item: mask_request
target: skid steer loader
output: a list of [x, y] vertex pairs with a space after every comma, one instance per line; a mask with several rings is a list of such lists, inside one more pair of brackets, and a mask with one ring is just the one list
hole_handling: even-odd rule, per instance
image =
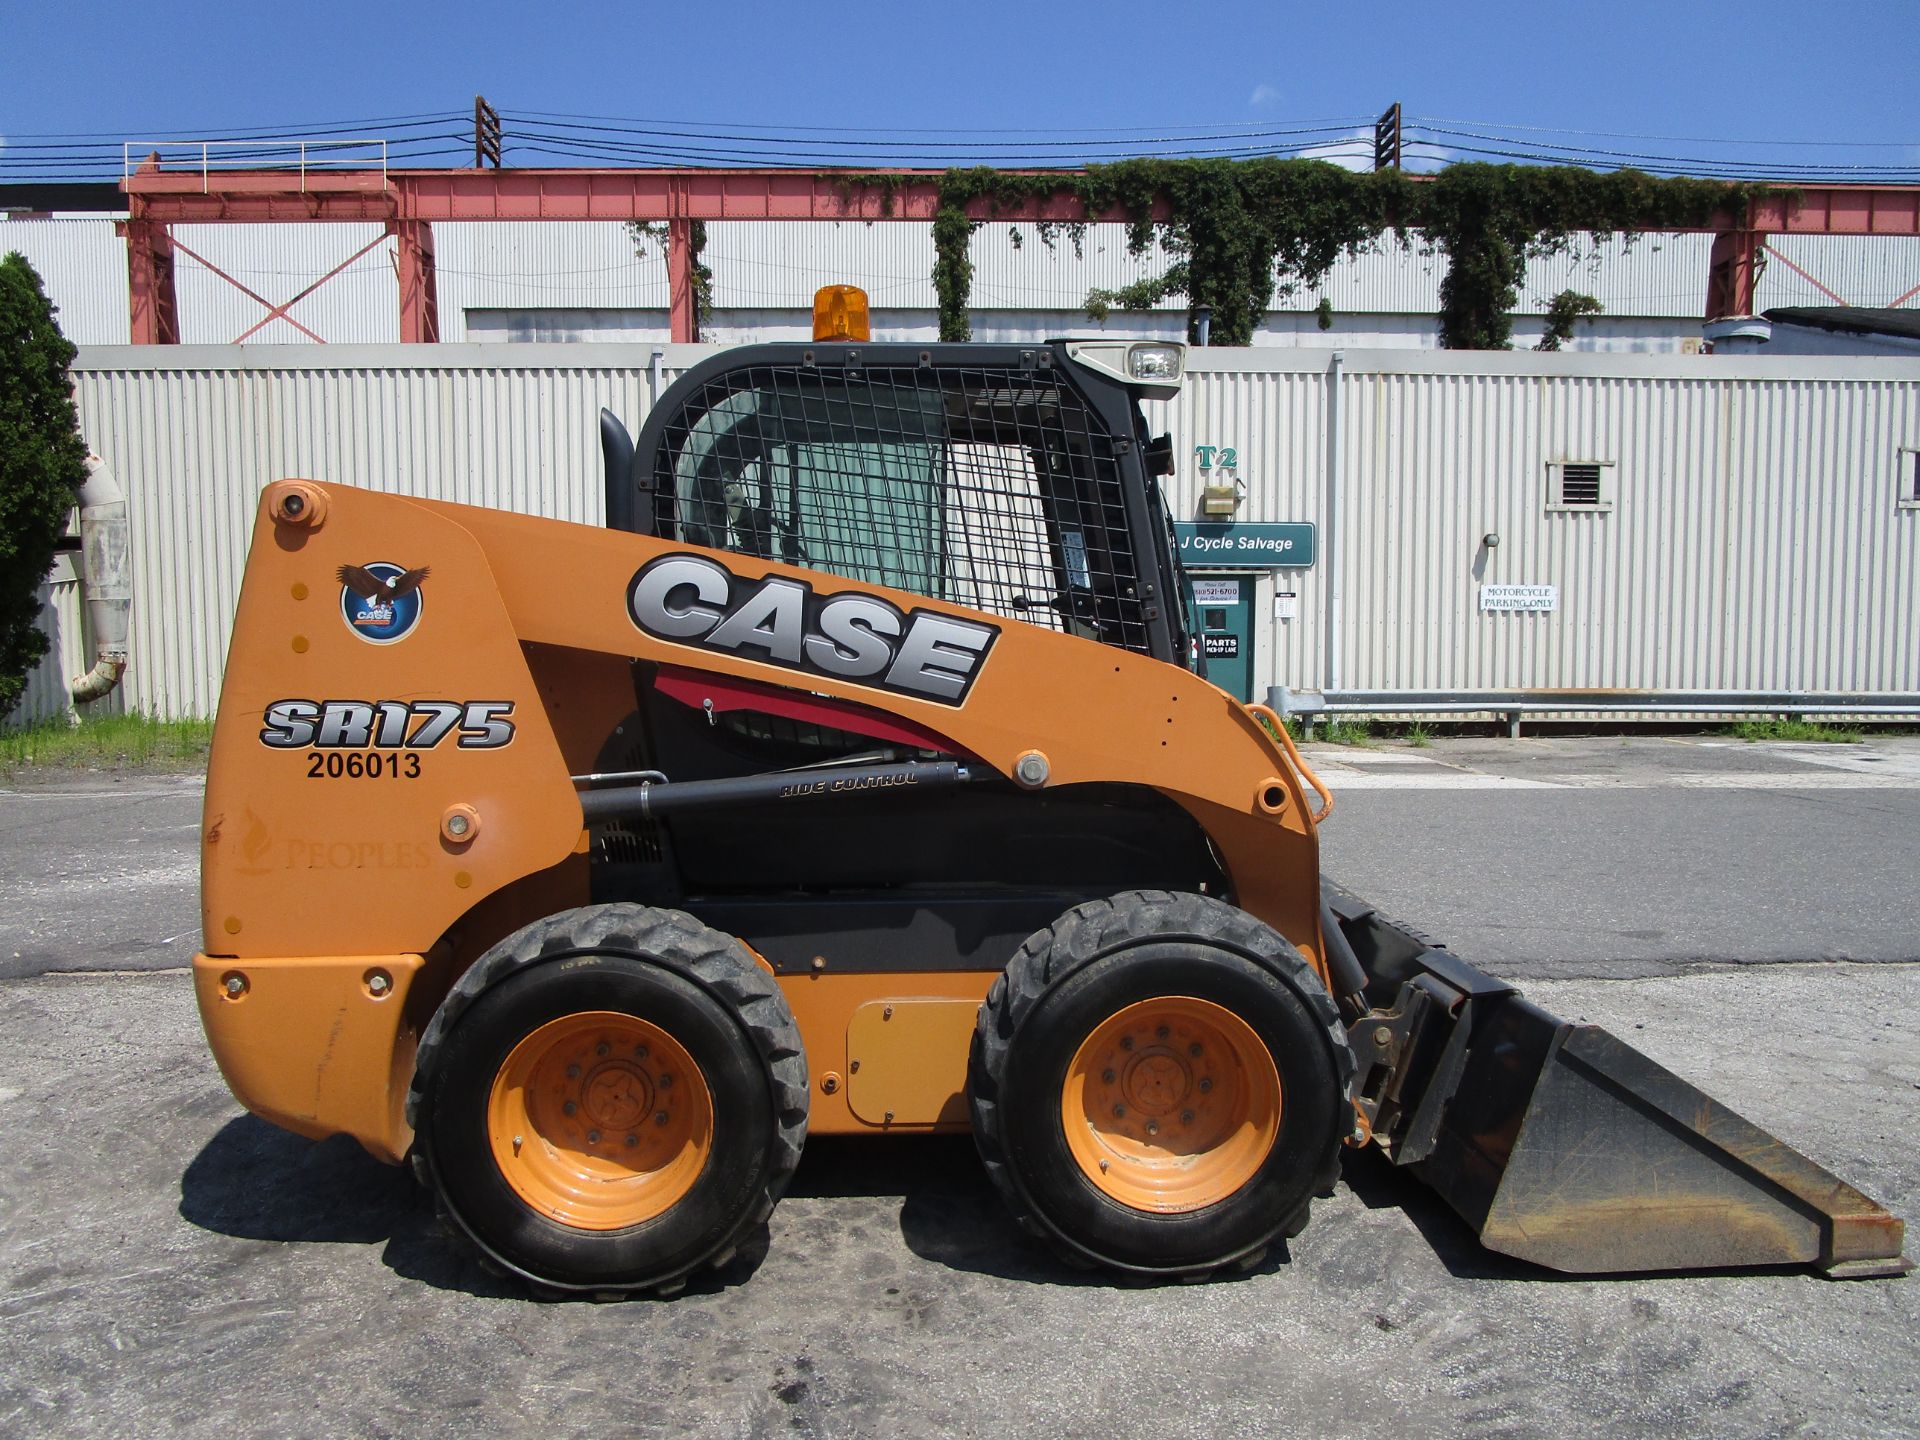
[[1100, 340], [929, 346], [866, 343], [856, 297], [826, 296], [830, 339], [742, 348], [698, 363], [659, 399], [636, 441], [604, 414], [605, 529], [288, 478], [263, 493], [231, 646], [206, 789], [198, 1003], [215, 1057], [240, 1101], [301, 1135], [350, 1134], [378, 1158], [412, 1162], [455, 1226], [493, 1263], [553, 1292], [670, 1293], [768, 1216], [811, 1134], [898, 1135], [967, 1130], [1019, 1227], [1075, 1265], [1187, 1278], [1253, 1264], [1333, 1188], [1344, 1148], [1372, 1144], [1435, 1188], [1492, 1249], [1569, 1272], [1808, 1264], [1834, 1276], [1902, 1271], [1900, 1220], [1600, 1029], [1571, 1024], [1320, 878], [1316, 831], [1332, 803], [1274, 717], [1205, 681], [1159, 480], [1171, 471], [1171, 442], [1148, 433], [1140, 401], [1176, 392], [1184, 347]]

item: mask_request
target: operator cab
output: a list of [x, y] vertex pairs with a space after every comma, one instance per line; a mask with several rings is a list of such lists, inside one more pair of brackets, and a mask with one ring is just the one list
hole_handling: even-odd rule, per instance
[[1172, 469], [1170, 440], [1150, 437], [1139, 400], [1171, 398], [1183, 377], [1184, 346], [1155, 342], [1058, 340], [1037, 344], [872, 345], [865, 342], [865, 299], [852, 287], [829, 287], [816, 302], [816, 330], [833, 340], [744, 347], [703, 362], [674, 385], [631, 447], [614, 417], [602, 413], [609, 526], [841, 576], [954, 603], [1195, 668], [1169, 516], [1157, 480]]

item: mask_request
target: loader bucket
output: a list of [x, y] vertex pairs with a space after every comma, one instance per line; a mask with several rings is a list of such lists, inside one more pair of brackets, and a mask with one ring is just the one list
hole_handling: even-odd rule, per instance
[[1383, 991], [1425, 1018], [1426, 1036], [1409, 1036], [1402, 1056], [1408, 1069], [1379, 1139], [1395, 1163], [1408, 1166], [1469, 1223], [1492, 1250], [1569, 1273], [1653, 1272], [1805, 1265], [1845, 1278], [1905, 1273], [1902, 1221], [1801, 1153], [1739, 1116], [1602, 1028], [1563, 1021], [1418, 934], [1393, 924], [1343, 893], [1329, 890], [1329, 912], [1370, 973], [1369, 998], [1381, 1010]]

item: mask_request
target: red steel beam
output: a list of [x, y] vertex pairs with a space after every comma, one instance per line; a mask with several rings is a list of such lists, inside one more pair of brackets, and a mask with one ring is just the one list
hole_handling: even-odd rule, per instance
[[671, 339], [676, 342], [698, 342], [697, 296], [694, 288], [692, 238], [692, 218], [681, 217], [668, 220], [667, 258], [669, 277], [669, 315]]
[[[881, 184], [858, 185], [856, 175], [773, 169], [581, 169], [417, 170], [307, 173], [288, 171], [136, 171], [123, 181], [132, 217], [165, 223], [216, 222], [543, 220], [932, 220], [937, 209], [940, 170], [877, 171], [892, 188], [890, 200]], [[1734, 216], [1695, 226], [1648, 226], [1647, 230], [1754, 230], [1763, 233], [1920, 236], [1920, 185], [1782, 186], [1782, 193], [1753, 202], [1744, 226]], [[1055, 194], [998, 207], [991, 198], [980, 198], [967, 207], [974, 218], [1028, 221], [1123, 220], [1120, 209], [1091, 217], [1068, 189], [1070, 171]]]
[[139, 218], [115, 223], [127, 243], [130, 308], [130, 339], [133, 344], [179, 344], [180, 336], [174, 272], [174, 246], [167, 225]]
[[[644, 220], [933, 220], [937, 209], [940, 170], [888, 171], [891, 196], [878, 184], [866, 186], [814, 171], [741, 169], [705, 170], [531, 169], [307, 173], [287, 171], [229, 172], [139, 170], [122, 181], [134, 216], [176, 223], [266, 223], [318, 221]], [[1064, 188], [1053, 195], [997, 209], [990, 198], [968, 206], [975, 218], [1037, 221], [1124, 220], [1119, 208], [1094, 217]]]
[[[549, 169], [290, 172], [204, 172], [143, 167], [125, 178], [136, 343], [177, 338], [177, 320], [159, 302], [157, 271], [167, 224], [380, 221], [402, 236], [403, 334], [412, 339], [436, 338], [429, 225], [436, 221], [558, 220], [667, 221], [684, 235], [691, 220], [932, 220], [937, 212], [940, 170], [888, 170], [862, 185], [853, 173], [765, 169]], [[1706, 318], [1752, 313], [1755, 251], [1767, 233], [1920, 236], [1920, 185], [1781, 186], [1781, 193], [1750, 203], [1747, 215], [1724, 214], [1711, 224], [1645, 227], [1654, 230], [1715, 233]], [[968, 205], [969, 216], [984, 220], [1060, 222], [1127, 219], [1119, 209], [1091, 215], [1069, 189], [1070, 171], [1054, 193], [1001, 205], [984, 196]], [[672, 332], [675, 341], [694, 337], [691, 273], [676, 273], [673, 257], [689, 248], [669, 243]]]
[[434, 243], [430, 224], [420, 221], [389, 221], [386, 230], [396, 236], [395, 261], [400, 292], [400, 338], [403, 343], [438, 343], [440, 339]]

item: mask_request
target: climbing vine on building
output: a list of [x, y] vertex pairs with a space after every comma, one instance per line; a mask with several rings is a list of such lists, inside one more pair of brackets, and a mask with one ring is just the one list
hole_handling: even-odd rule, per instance
[[1544, 333], [1534, 349], [1545, 352], [1558, 351], [1573, 335], [1578, 320], [1601, 313], [1604, 307], [1595, 297], [1568, 289], [1557, 293], [1547, 304]]
[[[1089, 292], [1087, 314], [1101, 320], [1114, 309], [1143, 310], [1184, 298], [1191, 318], [1201, 306], [1211, 310], [1213, 343], [1245, 346], [1273, 301], [1316, 286], [1338, 260], [1384, 242], [1444, 257], [1439, 320], [1442, 343], [1450, 348], [1506, 348], [1519, 280], [1529, 259], [1566, 248], [1581, 230], [1603, 234], [1710, 225], [1721, 211], [1740, 212], [1761, 188], [1713, 181], [1559, 167], [1459, 164], [1417, 179], [1395, 170], [1359, 174], [1317, 159], [1261, 159], [1129, 160], [1073, 173], [1031, 174], [982, 167], [948, 170], [938, 180], [933, 275], [943, 340], [970, 339], [971, 236], [985, 221], [1049, 196], [1070, 195], [1090, 214], [1124, 216], [1129, 251], [1165, 260], [1160, 273], [1123, 287]], [[887, 215], [908, 176], [835, 174], [843, 192], [876, 191]], [[1085, 223], [1042, 224], [1034, 228], [1049, 245], [1064, 233], [1079, 247]]]

